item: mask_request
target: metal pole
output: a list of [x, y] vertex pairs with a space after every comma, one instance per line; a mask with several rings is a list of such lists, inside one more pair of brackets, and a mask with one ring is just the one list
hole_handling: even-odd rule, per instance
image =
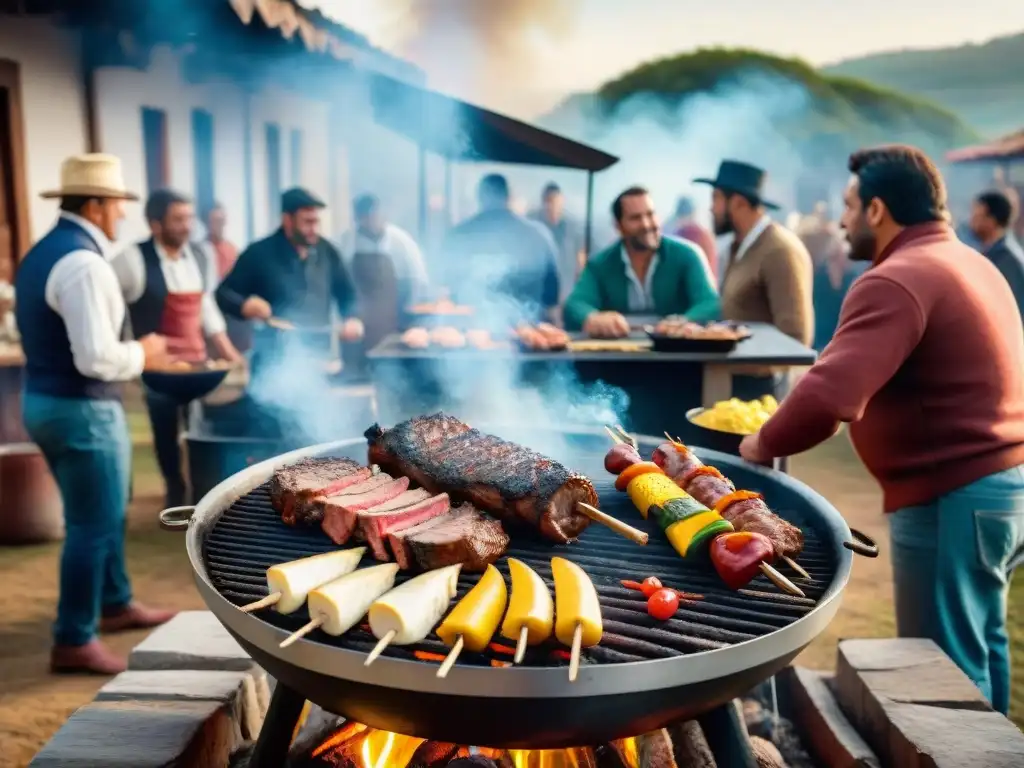
[[426, 156], [426, 151], [422, 145], [420, 145], [418, 155], [418, 178], [419, 191], [418, 210], [418, 219], [419, 241], [424, 242], [427, 235], [428, 203]]
[[585, 255], [589, 259], [592, 241], [593, 200], [594, 190], [594, 171], [588, 171], [587, 184], [587, 193], [586, 216], [584, 244]]

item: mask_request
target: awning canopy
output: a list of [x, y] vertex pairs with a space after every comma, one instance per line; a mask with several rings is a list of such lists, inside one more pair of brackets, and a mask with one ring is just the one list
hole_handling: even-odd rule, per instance
[[376, 122], [406, 137], [426, 150], [452, 160], [489, 162], [569, 168], [594, 172], [603, 170], [618, 162], [618, 158], [595, 148], [517, 120], [436, 92], [421, 88], [386, 76], [374, 74], [369, 76], [370, 94]]
[[947, 160], [954, 163], [981, 162], [995, 162], [1019, 159], [1024, 161], [1024, 129], [984, 144], [975, 145], [951, 151], [946, 156]]

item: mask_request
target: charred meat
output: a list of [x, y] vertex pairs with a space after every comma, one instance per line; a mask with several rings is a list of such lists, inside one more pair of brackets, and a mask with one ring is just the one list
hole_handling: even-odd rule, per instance
[[465, 571], [482, 571], [506, 552], [510, 538], [504, 531], [499, 521], [482, 514], [468, 503], [439, 518], [436, 524], [412, 530], [404, 538], [404, 542], [416, 563], [422, 570], [430, 570], [462, 562]]
[[578, 537], [591, 521], [577, 510], [577, 503], [598, 504], [597, 494], [589, 478], [571, 472], [562, 465], [522, 446], [482, 433], [447, 415], [441, 413], [405, 421], [388, 430], [375, 425], [366, 432], [369, 445], [369, 461], [392, 473], [408, 476], [417, 484], [436, 493], [447, 492], [454, 500], [467, 501], [507, 522], [528, 526], [555, 543], [565, 543]]
[[278, 469], [271, 480], [270, 489], [272, 503], [286, 524], [315, 525], [322, 521], [323, 510], [312, 503], [316, 498], [332, 496], [371, 477], [371, 470], [349, 459], [341, 458], [312, 458]]

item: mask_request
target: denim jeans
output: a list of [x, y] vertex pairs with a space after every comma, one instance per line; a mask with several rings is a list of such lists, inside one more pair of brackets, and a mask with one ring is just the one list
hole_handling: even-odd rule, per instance
[[900, 637], [923, 637], [933, 639], [981, 690], [999, 712], [1008, 713], [1010, 694], [1010, 657], [1006, 623], [1008, 592], [1013, 569], [1024, 559], [1024, 466], [991, 475], [940, 497], [928, 504], [900, 509], [890, 516], [891, 546], [894, 577], [897, 630]]
[[187, 495], [187, 487], [182, 466], [182, 454], [179, 439], [185, 416], [185, 409], [177, 401], [159, 393], [146, 389], [145, 396], [157, 461], [165, 483], [167, 506], [179, 506], [188, 502]]
[[60, 591], [54, 637], [56, 645], [82, 646], [94, 638], [99, 615], [115, 613], [131, 601], [131, 589], [124, 562], [125, 516], [129, 479], [131, 447], [124, 410], [119, 402], [64, 398], [25, 393], [23, 399], [24, 422], [31, 439], [39, 446], [59, 487], [63, 501], [66, 532], [60, 566]]

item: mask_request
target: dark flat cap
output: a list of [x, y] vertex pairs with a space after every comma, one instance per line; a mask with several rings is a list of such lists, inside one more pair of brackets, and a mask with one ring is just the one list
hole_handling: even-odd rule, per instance
[[296, 187], [287, 190], [281, 194], [281, 209], [283, 213], [292, 214], [299, 210], [306, 208], [326, 208], [326, 203], [305, 189]]

